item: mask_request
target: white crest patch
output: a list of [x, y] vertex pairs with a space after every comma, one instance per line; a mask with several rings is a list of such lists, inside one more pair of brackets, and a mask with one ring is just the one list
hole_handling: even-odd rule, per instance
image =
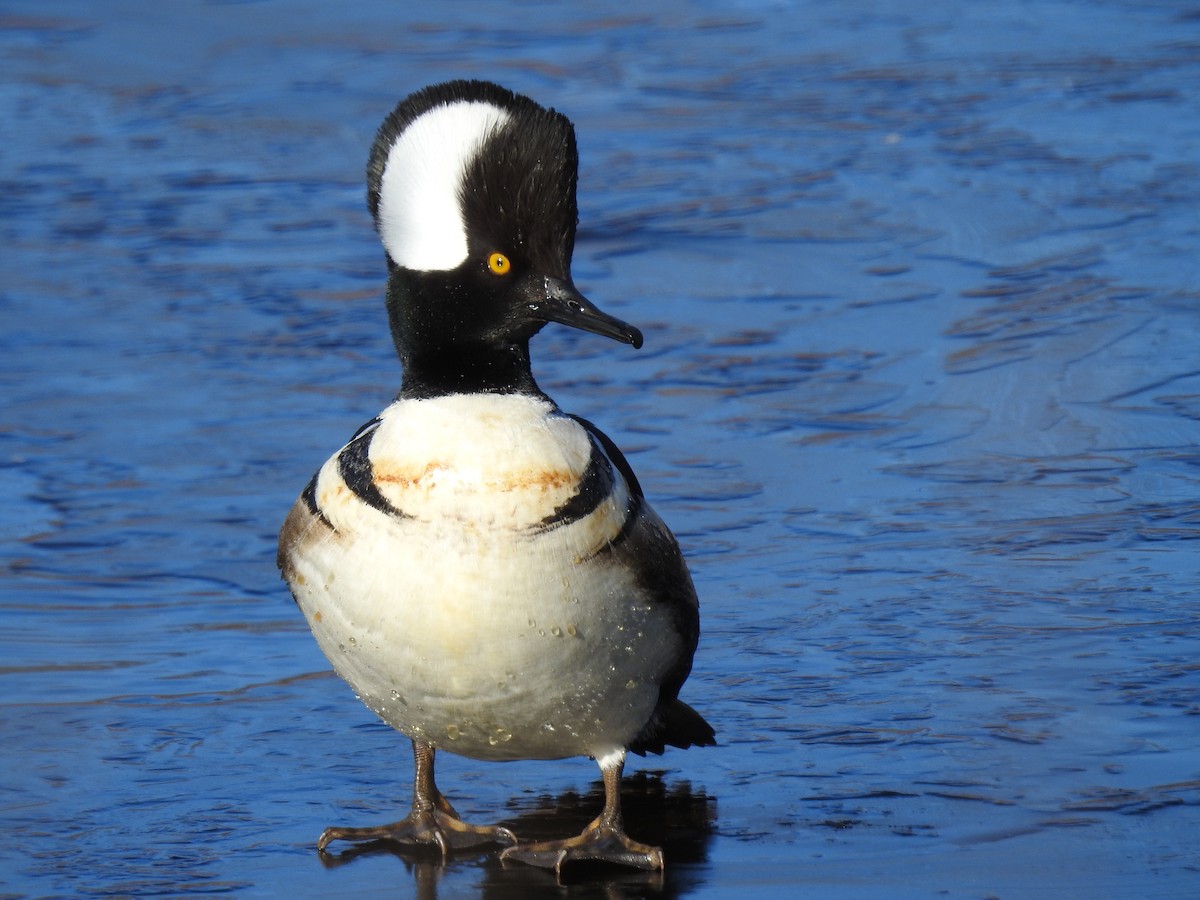
[[487, 138], [511, 119], [507, 111], [485, 102], [461, 102], [434, 108], [414, 120], [391, 146], [382, 175], [378, 211], [378, 226], [382, 242], [391, 259], [401, 267], [422, 271], [454, 269], [468, 257], [468, 240], [460, 206], [459, 189], [466, 167]]

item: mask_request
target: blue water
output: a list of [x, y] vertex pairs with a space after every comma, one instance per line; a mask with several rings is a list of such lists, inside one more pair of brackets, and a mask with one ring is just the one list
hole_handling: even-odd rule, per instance
[[[0, 12], [0, 390], [0, 823], [0, 897], [249, 895], [470, 897], [1187, 897], [1200, 885], [1200, 557], [1200, 12], [1184, 3], [1111, 0], [890, 4], [865, 0], [662, 4], [453, 3], [8, 0]], [[684, 697], [716, 725], [722, 746], [639, 761], [628, 778], [628, 830], [667, 849], [666, 875], [604, 874], [569, 885], [482, 853], [439, 865], [376, 852], [323, 865], [313, 846], [323, 826], [393, 821], [408, 806], [410, 749], [333, 678], [274, 570], [275, 531], [315, 466], [392, 397], [399, 379], [382, 309], [383, 257], [364, 208], [362, 170], [375, 127], [401, 95], [432, 80], [490, 77], [567, 112], [577, 124], [582, 160], [576, 281], [599, 305], [646, 330], [643, 351], [552, 327], [534, 341], [536, 375], [563, 407], [597, 422], [626, 449], [652, 501], [682, 539], [701, 595], [704, 635]], [[595, 766], [584, 760], [497, 765], [441, 757], [440, 782], [464, 815], [535, 837], [568, 834], [599, 808]]]

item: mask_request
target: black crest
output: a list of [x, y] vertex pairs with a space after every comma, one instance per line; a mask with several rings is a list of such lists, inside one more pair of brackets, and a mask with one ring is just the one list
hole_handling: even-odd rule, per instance
[[566, 116], [493, 83], [484, 81], [457, 80], [423, 88], [402, 100], [380, 126], [367, 165], [367, 202], [378, 226], [381, 183], [391, 147], [411, 123], [430, 110], [459, 103], [482, 102], [507, 111], [511, 120], [490, 138], [464, 173], [460, 201], [465, 219], [473, 224], [480, 237], [531, 255], [530, 262], [551, 274], [564, 276], [573, 250], [577, 217], [576, 193], [578, 158], [574, 129]]

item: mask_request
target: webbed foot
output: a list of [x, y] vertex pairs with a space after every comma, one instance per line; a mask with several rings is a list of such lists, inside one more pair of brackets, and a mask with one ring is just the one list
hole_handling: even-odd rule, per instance
[[579, 836], [561, 840], [547, 841], [509, 847], [502, 852], [500, 859], [517, 861], [545, 868], [553, 868], [559, 876], [568, 865], [579, 862], [606, 863], [647, 870], [662, 870], [664, 865], [662, 849], [631, 840], [619, 827], [596, 819]]
[[625, 756], [624, 750], [607, 754], [599, 760], [605, 791], [605, 804], [600, 816], [593, 821], [576, 837], [561, 840], [547, 841], [509, 847], [501, 855], [501, 860], [512, 860], [546, 868], [553, 868], [560, 877], [565, 866], [578, 862], [606, 863], [647, 870], [663, 871], [664, 865], [662, 849], [634, 841], [624, 832], [620, 801], [620, 783]]
[[517, 844], [517, 839], [510, 830], [501, 826], [476, 826], [464, 822], [446, 799], [439, 795], [433, 809], [414, 810], [409, 816], [398, 822], [374, 827], [329, 827], [321, 835], [317, 844], [318, 851], [325, 852], [329, 844], [336, 840], [359, 842], [379, 840], [389, 840], [408, 845], [437, 847], [444, 859], [453, 851], [491, 844]]
[[409, 816], [399, 822], [373, 827], [331, 827], [324, 830], [317, 842], [317, 849], [322, 854], [335, 839], [355, 842], [392, 841], [411, 846], [437, 848], [444, 860], [453, 851], [493, 844], [517, 844], [517, 839], [510, 830], [501, 826], [476, 826], [465, 823], [450, 803], [437, 788], [434, 778], [434, 749], [426, 743], [413, 741], [415, 774], [412, 810]]

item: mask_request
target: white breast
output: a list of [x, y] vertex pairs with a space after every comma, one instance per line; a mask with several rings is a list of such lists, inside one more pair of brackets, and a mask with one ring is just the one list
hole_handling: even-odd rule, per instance
[[583, 427], [542, 400], [521, 395], [458, 395], [450, 397], [397, 403], [386, 412], [371, 445], [371, 458], [379, 490], [397, 508], [424, 520], [472, 521], [480, 527], [523, 528], [542, 519], [572, 496], [591, 456], [592, 445]]
[[543, 758], [608, 752], [629, 743], [653, 710], [662, 673], [680, 650], [667, 614], [644, 595], [633, 572], [606, 564], [608, 557], [596, 553], [620, 532], [629, 513], [629, 489], [616, 471], [612, 492], [587, 515], [547, 528], [541, 524], [573, 496], [594, 452], [587, 430], [544, 400], [520, 395], [474, 396], [399, 401], [386, 411], [371, 441], [370, 458], [379, 490], [400, 515], [391, 515], [363, 503], [340, 478], [336, 456], [321, 470], [315, 497], [333, 532], [295, 552], [293, 588], [319, 642], [337, 670], [383, 719], [410, 736], [478, 758]]

